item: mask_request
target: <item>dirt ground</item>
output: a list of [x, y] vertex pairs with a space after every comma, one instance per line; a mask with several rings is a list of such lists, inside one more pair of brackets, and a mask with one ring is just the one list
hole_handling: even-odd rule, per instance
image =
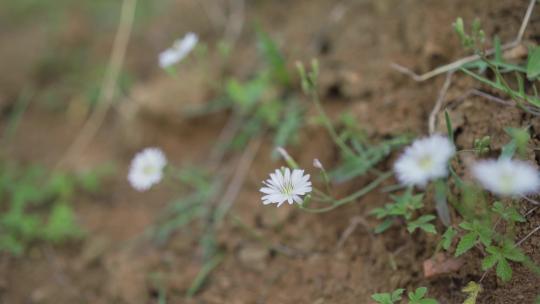
[[[387, 195], [375, 191], [355, 203], [321, 215], [308, 214], [286, 206], [277, 209], [261, 205], [258, 190], [262, 179], [279, 164], [271, 158], [271, 143], [263, 142], [231, 212], [268, 242], [264, 244], [231, 219], [219, 230], [219, 245], [225, 254], [223, 262], [212, 273], [203, 289], [190, 300], [184, 296], [201, 265], [196, 233], [188, 230], [176, 232], [166, 244], [157, 244], [141, 237], [174, 195], [165, 185], [143, 194], [132, 191], [124, 177], [131, 157], [141, 146], [161, 146], [173, 163], [196, 164], [206, 160], [228, 117], [226, 112], [195, 119], [177, 120], [169, 101], [185, 106], [211, 99], [217, 94], [215, 89], [200, 81], [201, 68], [193, 61], [182, 66], [181, 85], [157, 67], [157, 54], [175, 38], [188, 31], [196, 32], [212, 46], [222, 37], [222, 30], [196, 1], [179, 0], [168, 3], [167, 9], [136, 27], [126, 55], [126, 68], [135, 76], [134, 85], [114, 107], [95, 140], [76, 160], [73, 170], [86, 169], [111, 160], [117, 164], [118, 175], [107, 178], [103, 192], [93, 195], [81, 193], [74, 202], [79, 222], [88, 233], [83, 240], [59, 246], [36, 244], [22, 258], [0, 255], [0, 303], [158, 303], [160, 288], [164, 288], [168, 303], [371, 303], [370, 294], [400, 288], [429, 287], [429, 295], [444, 303], [462, 303], [465, 297], [461, 290], [468, 282], [481, 278], [480, 254], [470, 253], [464, 256], [465, 265], [457, 272], [429, 279], [423, 278], [422, 263], [433, 255], [438, 238], [424, 234], [410, 234], [403, 228], [395, 228], [377, 237], [369, 231], [378, 224], [367, 212], [387, 202]], [[444, 75], [420, 84], [389, 67], [392, 61], [422, 73], [466, 54], [450, 26], [457, 16], [469, 21], [479, 17], [489, 37], [497, 34], [503, 42], [514, 40], [529, 0], [397, 0], [357, 1], [305, 0], [283, 1], [246, 1], [244, 29], [238, 39], [227, 67], [209, 62], [216, 72], [248, 77], [258, 66], [252, 25], [257, 22], [278, 42], [292, 71], [296, 60], [307, 62], [315, 57], [320, 60], [323, 103], [330, 113], [351, 112], [372, 138], [379, 138], [405, 133], [426, 134], [428, 118], [444, 80]], [[83, 12], [72, 6], [65, 28], [52, 37], [37, 25], [46, 19], [0, 29], [0, 106], [0, 127], [4, 127], [15, 99], [28, 82], [35, 85], [36, 93], [12, 144], [7, 148], [9, 156], [24, 163], [38, 162], [53, 166], [77, 134], [81, 124], [72, 106], [70, 112], [56, 110], [41, 105], [45, 90], [56, 85], [62, 88], [67, 84], [55, 83], [56, 76], [36, 72], [36, 64], [47, 50], [86, 43], [90, 62], [107, 62], [116, 24], [107, 31], [98, 31]], [[496, 151], [509, 139], [502, 126], [532, 126], [534, 144], [540, 145], [540, 125], [538, 119], [517, 109], [494, 103], [478, 97], [461, 98], [466, 92], [480, 85], [456, 72], [445, 103], [455, 124], [458, 149], [470, 149], [475, 138], [490, 134]], [[515, 265], [512, 282], [502, 283], [491, 271], [485, 279], [479, 303], [531, 303], [540, 292], [540, 278], [523, 266]], [[317, 156], [328, 168], [337, 163], [339, 157], [322, 127], [307, 125], [300, 136], [300, 143], [289, 150], [306, 168]], [[122, 116], [132, 99], [156, 100], [159, 106], [128, 120]], [[522, 249], [540, 265], [540, 233], [524, 242]], [[538, 44], [540, 8], [535, 8], [525, 40]], [[540, 224], [540, 213], [536, 210], [518, 229], [519, 238]], [[65, 87], [61, 96], [64, 104], [77, 103], [78, 94]], [[343, 192], [357, 188], [369, 181], [366, 177], [341, 186]], [[342, 235], [353, 224], [355, 229], [345, 240]], [[389, 169], [395, 154], [379, 168]], [[529, 156], [539, 162], [538, 152], [531, 150]], [[225, 161], [234, 164], [239, 157], [232, 155]], [[299, 87], [294, 94], [302, 95]]]

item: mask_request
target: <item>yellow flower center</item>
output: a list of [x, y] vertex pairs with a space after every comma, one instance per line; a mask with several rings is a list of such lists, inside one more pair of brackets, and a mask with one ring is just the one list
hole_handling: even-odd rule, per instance
[[428, 155], [424, 155], [426, 156], [422, 156], [418, 161], [418, 164], [420, 168], [427, 171], [428, 170], [432, 168], [433, 164], [433, 159]]
[[502, 173], [500, 177], [500, 185], [502, 192], [503, 192], [507, 193], [512, 191], [513, 187], [513, 179], [511, 175], [506, 173]]
[[155, 167], [156, 166], [148, 165], [143, 168], [143, 173], [146, 175], [150, 175], [154, 174], [157, 171]]

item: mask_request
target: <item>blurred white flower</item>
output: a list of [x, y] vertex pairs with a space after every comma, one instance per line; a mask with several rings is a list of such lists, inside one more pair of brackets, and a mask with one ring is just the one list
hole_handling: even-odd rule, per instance
[[198, 38], [197, 34], [191, 32], [186, 34], [184, 38], [175, 41], [172, 47], [160, 53], [159, 58], [159, 64], [162, 68], [166, 68], [173, 65], [177, 63], [187, 56], [191, 52], [198, 42]]
[[394, 166], [394, 170], [399, 181], [404, 185], [424, 187], [431, 180], [448, 176], [448, 162], [455, 152], [455, 147], [449, 139], [440, 135], [433, 135], [429, 137], [416, 140], [412, 145], [408, 147], [396, 162]]
[[166, 157], [160, 148], [147, 148], [136, 154], [131, 163], [131, 166], [127, 177], [129, 182], [133, 188], [139, 191], [146, 191], [152, 186], [160, 182], [163, 176], [163, 171], [167, 163]]
[[537, 170], [531, 165], [523, 161], [502, 158], [497, 160], [487, 160], [479, 161], [472, 166], [472, 172], [474, 176], [482, 185], [486, 189], [498, 195], [506, 196], [525, 195], [538, 192], [540, 185], [540, 177]]
[[302, 200], [301, 196], [305, 195], [311, 192], [312, 190], [310, 179], [310, 175], [304, 175], [304, 170], [296, 169], [291, 171], [288, 167], [281, 170], [276, 169], [275, 172], [270, 174], [270, 178], [263, 182], [264, 187], [259, 190], [265, 194], [262, 198], [264, 205], [276, 203], [278, 207], [286, 201], [290, 204], [294, 202], [301, 204], [303, 200]]

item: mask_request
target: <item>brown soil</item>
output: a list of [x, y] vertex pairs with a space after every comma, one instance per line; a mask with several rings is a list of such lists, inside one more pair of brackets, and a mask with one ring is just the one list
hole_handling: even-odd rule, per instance
[[[144, 195], [131, 190], [124, 178], [132, 152], [148, 145], [161, 145], [173, 163], [198, 164], [206, 159], [227, 119], [224, 113], [192, 120], [175, 120], [172, 109], [163, 106], [163, 99], [169, 98], [173, 101], [189, 96], [181, 105], [215, 98], [215, 89], [200, 81], [201, 68], [192, 62], [182, 66], [184, 79], [190, 85], [172, 86], [156, 65], [156, 54], [184, 31], [194, 31], [213, 46], [222, 33], [213, 27], [196, 1], [176, 1], [158, 16], [136, 27], [127, 55], [126, 66], [136, 77], [136, 85], [128, 95], [156, 101], [160, 105], [147, 111], [139, 109], [133, 120], [120, 122], [123, 111], [131, 111], [128, 101], [118, 106], [97, 137], [78, 159], [74, 169], [85, 169], [113, 159], [119, 168], [117, 176], [108, 179], [102, 192], [98, 195], [80, 194], [75, 203], [79, 221], [88, 233], [84, 240], [60, 246], [36, 244], [21, 258], [0, 255], [0, 303], [158, 303], [159, 288], [165, 288], [168, 303], [371, 303], [370, 294], [400, 288], [429, 287], [429, 294], [443, 303], [461, 303], [465, 295], [460, 291], [469, 281], [481, 278], [479, 254], [465, 255], [465, 265], [457, 272], [430, 279], [423, 277], [422, 262], [433, 255], [438, 238], [421, 233], [409, 234], [402, 228], [394, 228], [382, 235], [374, 235], [369, 231], [378, 223], [366, 212], [386, 202], [388, 196], [375, 191], [359, 201], [322, 215], [313, 215], [285, 206], [278, 209], [262, 206], [258, 189], [261, 181], [278, 164], [270, 158], [271, 144], [262, 145], [233, 209], [233, 214], [274, 246], [270, 248], [233, 221], [228, 221], [219, 232], [219, 243], [225, 259], [211, 275], [201, 292], [189, 300], [184, 296], [201, 265], [201, 254], [197, 249], [197, 234], [192, 231], [179, 231], [164, 245], [140, 237], [175, 194], [162, 185]], [[231, 63], [221, 69], [241, 77], [251, 74], [258, 66], [251, 23], [257, 21], [278, 41], [292, 69], [297, 59], [306, 62], [314, 57], [320, 58], [323, 101], [330, 113], [352, 112], [371, 137], [377, 138], [409, 132], [427, 134], [427, 120], [445, 76], [419, 83], [389, 68], [391, 61], [412, 67], [417, 71], [426, 71], [464, 55], [450, 25], [459, 15], [467, 21], [479, 16], [489, 37], [496, 34], [504, 41], [510, 41], [517, 34], [528, 0], [362, 1], [299, 0], [294, 1], [247, 1], [245, 27], [232, 56]], [[35, 50], [46, 48], [48, 39], [67, 44], [85, 40], [97, 62], [106, 62], [113, 34], [94, 31], [90, 19], [74, 18], [60, 37], [49, 37], [33, 24], [24, 25], [14, 34], [11, 27], [0, 33], [0, 61], [3, 71], [16, 71], [13, 77], [0, 76], [0, 106], [3, 114], [0, 125], [4, 127], [15, 97], [29, 83], [36, 83], [37, 94], [8, 151], [8, 155], [23, 162], [38, 162], [53, 166], [77, 133], [80, 124], [70, 116], [50, 110], [40, 104], [40, 92], [52, 84], [38, 79], [35, 71], [39, 56]], [[538, 119], [519, 110], [474, 97], [460, 99], [468, 90], [479, 85], [457, 72], [447, 98], [447, 105], [456, 127], [457, 145], [464, 149], [471, 148], [474, 139], [486, 135], [493, 137], [493, 149], [499, 149], [508, 139], [502, 127], [532, 125], [534, 144], [540, 142]], [[491, 271], [484, 281], [479, 303], [532, 303], [539, 292], [540, 278], [523, 266], [513, 265], [514, 275], [511, 282], [504, 284]], [[309, 169], [315, 156], [330, 168], [339, 158], [323, 128], [308, 125], [301, 134], [300, 143], [288, 151]], [[540, 265], [540, 232], [524, 243], [522, 249]], [[519, 238], [540, 224], [540, 213], [533, 212], [526, 223], [518, 227]], [[536, 43], [539, 26], [536, 8], [526, 38]], [[365, 177], [342, 186], [343, 192], [357, 188], [369, 181]], [[341, 238], [353, 222], [356, 227], [346, 240]], [[77, 96], [68, 94], [64, 103], [77, 100]], [[232, 155], [228, 160], [232, 165], [238, 157]], [[539, 160], [531, 149], [531, 161]], [[379, 169], [390, 168], [390, 161]]]

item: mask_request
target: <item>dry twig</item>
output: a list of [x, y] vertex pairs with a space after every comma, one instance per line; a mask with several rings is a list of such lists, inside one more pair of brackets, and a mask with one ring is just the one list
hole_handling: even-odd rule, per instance
[[454, 71], [447, 72], [447, 76], [442, 88], [441, 89], [434, 107], [429, 116], [428, 123], [429, 133], [432, 134], [435, 132], [435, 128], [436, 120], [437, 116], [440, 111], [445, 100], [446, 95], [449, 88], [451, 84], [452, 78]]
[[221, 201], [221, 205], [218, 210], [217, 226], [221, 225], [223, 219], [229, 210], [233, 205], [243, 185], [248, 172], [259, 149], [262, 143], [261, 137], [257, 138], [259, 139], [252, 140], [242, 155], [237, 165], [236, 170], [232, 179], [222, 197]]
[[108, 65], [99, 96], [96, 109], [85, 123], [82, 128], [77, 137], [72, 143], [57, 164], [56, 169], [61, 167], [68, 162], [75, 155], [81, 153], [92, 140], [104, 121], [106, 115], [112, 103], [115, 94], [117, 81], [122, 67], [133, 25], [137, 0], [124, 0], [122, 4], [120, 19]]

